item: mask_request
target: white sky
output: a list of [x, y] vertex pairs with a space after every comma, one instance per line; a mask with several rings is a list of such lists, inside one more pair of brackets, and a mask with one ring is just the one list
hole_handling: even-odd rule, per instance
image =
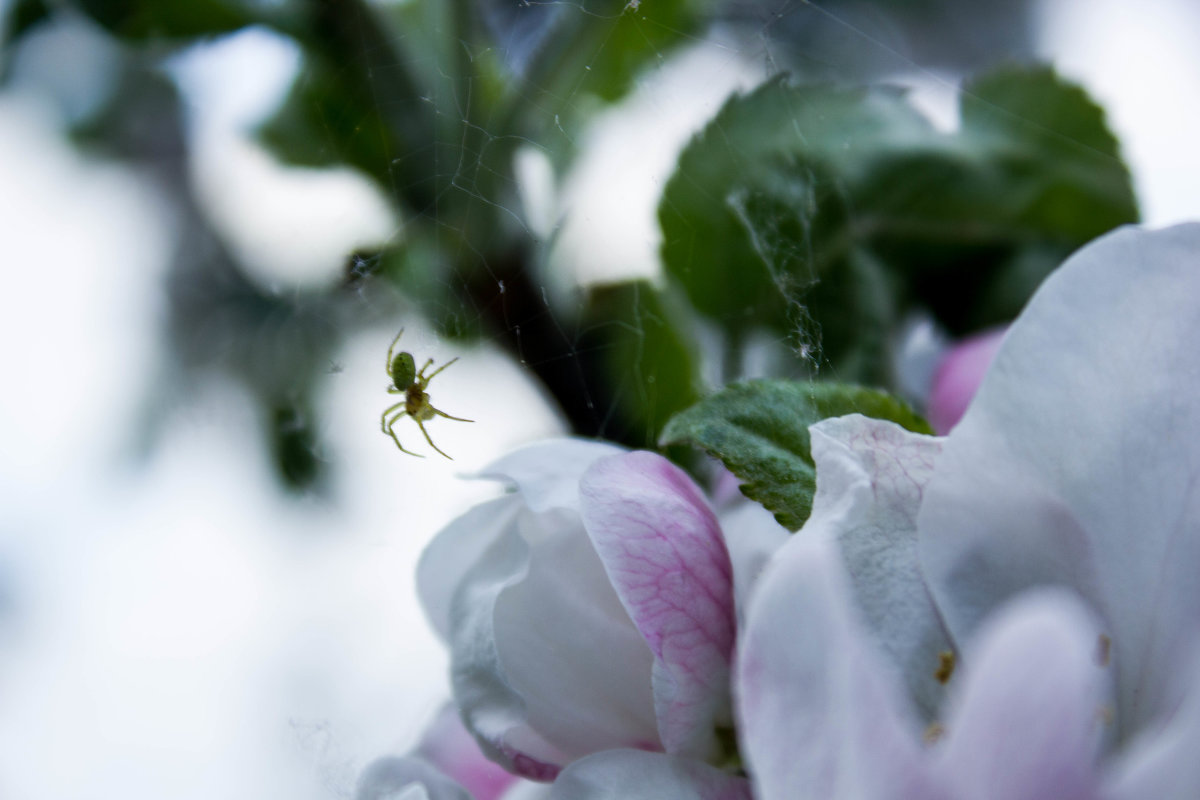
[[[463, 359], [437, 379], [434, 398], [476, 424], [438, 423], [430, 430], [456, 461], [402, 457], [379, 432], [377, 415], [387, 401], [382, 360], [392, 329], [378, 329], [349, 342], [329, 383], [323, 418], [339, 485], [334, 508], [292, 503], [277, 495], [259, 449], [250, 405], [234, 387], [213, 387], [176, 420], [163, 448], [140, 467], [128, 458], [128, 433], [161, 350], [158, 329], [163, 309], [157, 285], [170, 249], [169, 223], [151, 185], [119, 168], [83, 158], [57, 133], [57, 118], [34, 97], [0, 94], [0, 257], [6, 286], [0, 294], [0, 335], [8, 378], [0, 403], [0, 796], [25, 800], [325, 798], [343, 796], [364, 760], [405, 747], [445, 693], [444, 658], [414, 604], [412, 572], [420, 548], [444, 522], [492, 489], [456, 478], [514, 445], [562, 429], [517, 367], [484, 350], [453, 353], [411, 319], [404, 344], [420, 357]], [[330, 279], [331, 256], [364, 241], [402, 235], [368, 185], [347, 174], [284, 173], [237, 137], [262, 101], [283, 86], [295, 56], [276, 42], [259, 40], [178, 67], [192, 77], [199, 171], [215, 217], [242, 252], [257, 253], [264, 285], [309, 285]], [[1131, 4], [1108, 0], [1050, 0], [1041, 50], [1105, 102], [1134, 167], [1147, 218], [1157, 224], [1200, 216], [1200, 105], [1200, 21], [1186, 0]], [[632, 229], [644, 232], [650, 202], [627, 202]], [[247, 58], [259, 59], [260, 69], [229, 71]], [[424, 448], [414, 429], [401, 434]], [[233, 194], [252, 202], [234, 207]]]

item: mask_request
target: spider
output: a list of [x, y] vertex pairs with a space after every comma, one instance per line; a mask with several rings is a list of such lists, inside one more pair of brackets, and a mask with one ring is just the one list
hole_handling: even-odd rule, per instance
[[387, 355], [387, 372], [393, 383], [387, 388], [388, 394], [405, 394], [405, 399], [387, 408], [381, 415], [381, 430], [390, 436], [402, 452], [419, 457], [425, 457], [403, 448], [393, 429], [396, 422], [406, 414], [415, 421], [427, 441], [433, 449], [448, 459], [454, 460], [433, 443], [423, 423], [432, 419], [435, 415], [458, 421], [473, 422], [467, 419], [452, 416], [432, 406], [426, 389], [429, 383], [435, 376], [458, 360], [454, 358], [427, 376], [424, 372], [434, 363], [431, 357], [417, 372], [413, 356], [407, 352], [400, 352], [393, 357], [393, 350], [404, 332], [402, 328], [389, 347]]

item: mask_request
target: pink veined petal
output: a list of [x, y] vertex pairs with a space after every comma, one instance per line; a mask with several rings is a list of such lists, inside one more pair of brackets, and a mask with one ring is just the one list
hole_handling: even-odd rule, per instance
[[485, 757], [475, 740], [463, 725], [454, 706], [448, 704], [442, 708], [425, 732], [415, 752], [466, 789], [475, 800], [498, 800], [518, 778]]
[[732, 567], [716, 518], [703, 495], [687, 475], [662, 457], [648, 452], [633, 452], [598, 460], [581, 480], [582, 515], [587, 530], [618, 596], [655, 656], [653, 679], [655, 710], [664, 747], [668, 753], [708, 758], [719, 752], [715, 728], [731, 724], [729, 688], [730, 661], [735, 637]]
[[1108, 697], [1108, 669], [1097, 661], [1099, 630], [1094, 619], [1074, 597], [1060, 590], [1036, 590], [1017, 599], [989, 618], [963, 659], [963, 674], [945, 720], [945, 732], [936, 745], [938, 778], [958, 800], [1093, 800], [1098, 796], [1097, 757], [1105, 723], [1104, 704]]
[[724, 772], [702, 762], [684, 757], [633, 750], [611, 750], [587, 757], [569, 766], [554, 784], [550, 800], [753, 800], [748, 780]]
[[1123, 229], [1084, 247], [1046, 281], [1008, 333], [972, 405], [946, 441], [918, 519], [922, 566], [952, 635], [962, 641], [999, 603], [1031, 586], [1060, 584], [1076, 589], [1098, 611], [1111, 637], [1117, 693], [1117, 728], [1121, 739], [1177, 707], [1186, 688], [1175, 671], [1200, 633], [1200, 390], [1200, 224], [1155, 231]]
[[740, 645], [736, 682], [743, 753], [758, 800], [795, 800], [800, 797], [827, 800], [950, 800], [928, 780], [919, 745], [922, 727], [907, 707], [901, 685], [883, 665], [855, 614], [841, 560], [828, 539], [806, 537], [797, 533], [772, 559], [751, 601], [746, 628]]
[[932, 719], [944, 696], [944, 684], [937, 679], [943, 658], [955, 649], [946, 632], [920, 572], [916, 517], [942, 443], [938, 438], [911, 433], [893, 423], [855, 414], [823, 421], [810, 427], [812, 456], [817, 469], [817, 488], [810, 517], [800, 535], [807, 537], [825, 536], [837, 541], [850, 581], [858, 610], [889, 661], [900, 669], [909, 691], [927, 721]]
[[959, 422], [977, 391], [1003, 339], [1006, 328], [990, 330], [968, 338], [951, 348], [940, 360], [933, 378], [926, 410], [927, 416], [934, 430], [940, 434], [946, 434]]

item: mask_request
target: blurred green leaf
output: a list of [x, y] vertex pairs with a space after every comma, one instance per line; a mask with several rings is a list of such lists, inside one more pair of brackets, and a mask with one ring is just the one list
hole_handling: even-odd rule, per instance
[[[838, 334], [819, 344], [823, 358], [875, 346], [853, 340], [859, 335], [879, 340], [879, 330], [891, 320], [892, 310], [884, 277], [866, 253], [853, 250], [851, 187], [886, 154], [922, 145], [935, 136], [929, 124], [906, 103], [902, 93], [890, 89], [848, 90], [825, 86], [795, 86], [778, 77], [748, 94], [733, 97], [682, 153], [677, 170], [665, 190], [658, 212], [664, 235], [662, 255], [667, 272], [679, 282], [698, 311], [722, 324], [735, 340], [753, 327], [764, 326], [786, 335], [829, 328]], [[863, 364], [863, 370], [843, 376], [872, 380], [879, 370]], [[818, 291], [819, 305], [807, 296]]]
[[964, 87], [962, 106], [963, 135], [970, 145], [995, 161], [1021, 197], [1027, 199], [1017, 219], [1033, 228], [1084, 243], [1119, 225], [1137, 220], [1138, 212], [1128, 170], [1122, 161], [1116, 136], [1108, 129], [1103, 110], [1079, 87], [1064, 81], [1049, 67], [1032, 68], [1008, 68], [984, 75]]
[[607, 101], [617, 100], [628, 91], [639, 72], [655, 59], [661, 59], [672, 47], [690, 40], [716, 3], [712, 0], [586, 0], [565, 5], [555, 16], [552, 32], [542, 38], [539, 49], [533, 55], [519, 90], [536, 92], [537, 107], [563, 114], [569, 105], [575, 104], [579, 93], [591, 94]]
[[228, 33], [260, 21], [261, 15], [253, 6], [246, 3], [220, 0], [76, 0], [77, 5], [95, 21], [116, 36], [135, 40], [148, 39], [184, 39]]
[[748, 94], [733, 97], [684, 151], [660, 204], [664, 265], [700, 312], [721, 324], [735, 340], [753, 326], [798, 335], [840, 379], [885, 380], [879, 361], [887, 362], [883, 332], [910, 304], [928, 308], [953, 332], [963, 333], [1014, 318], [1047, 273], [1077, 247], [1117, 225], [1138, 220], [1129, 175], [1100, 108], [1079, 88], [1063, 81], [1048, 68], [1008, 68], [980, 78], [964, 89], [962, 129], [952, 134], [936, 133], [897, 90], [795, 86], [778, 77]]
[[696, 446], [718, 459], [742, 481], [741, 491], [774, 513], [778, 521], [790, 530], [798, 530], [810, 514], [816, 486], [816, 471], [811, 455], [808, 426], [826, 418], [854, 413], [895, 422], [914, 432], [933, 434], [927, 423], [900, 400], [878, 390], [847, 384], [762, 380], [732, 384], [674, 417], [666, 426], [659, 444]]
[[345, 66], [335, 66], [322, 59], [308, 58], [302, 67], [289, 93], [276, 113], [259, 128], [259, 138], [285, 163], [311, 167], [350, 165], [379, 180], [384, 180], [389, 173], [395, 145], [391, 132], [369, 96], [346, 85], [351, 79]]
[[610, 408], [600, 410], [608, 416], [606, 435], [635, 446], [652, 447], [668, 418], [697, 401], [701, 395], [697, 356], [684, 331], [688, 330], [685, 306], [676, 298], [657, 290], [646, 280], [594, 287], [590, 290], [584, 317], [585, 334], [580, 341], [580, 350], [596, 356], [599, 377], [609, 396]]
[[303, 492], [312, 489], [321, 476], [321, 465], [316, 453], [317, 437], [312, 425], [312, 413], [307, 403], [284, 402], [271, 409], [271, 418], [269, 428], [269, 437], [277, 471], [289, 490]]
[[961, 132], [922, 152], [902, 153], [880, 164], [855, 193], [859, 232], [887, 264], [903, 273], [915, 296], [955, 333], [962, 333], [1006, 321], [1017, 314], [1044, 277], [1075, 249], [1116, 226], [1137, 221], [1138, 213], [1128, 170], [1120, 158], [1117, 141], [1106, 125], [1102, 110], [1080, 88], [1060, 79], [1049, 67], [1007, 68], [984, 76], [964, 87]]
[[3, 36], [2, 41], [5, 46], [4, 51], [0, 51], [7, 58], [11, 58], [10, 44], [18, 40], [30, 30], [50, 17], [51, 12], [45, 0], [16, 0], [8, 10], [5, 21], [0, 26], [3, 30]]

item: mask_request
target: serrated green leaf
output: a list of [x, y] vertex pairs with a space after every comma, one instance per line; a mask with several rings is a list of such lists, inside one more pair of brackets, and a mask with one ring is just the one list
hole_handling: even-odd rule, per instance
[[917, 433], [932, 434], [929, 424], [897, 398], [877, 390], [845, 384], [764, 380], [755, 380], [730, 385], [674, 417], [667, 425], [659, 442], [663, 445], [690, 445], [702, 449], [719, 460], [742, 481], [742, 491], [774, 513], [778, 521], [790, 530], [798, 530], [809, 516], [816, 485], [815, 467], [811, 456], [808, 426], [826, 418], [853, 413], [893, 421]]

